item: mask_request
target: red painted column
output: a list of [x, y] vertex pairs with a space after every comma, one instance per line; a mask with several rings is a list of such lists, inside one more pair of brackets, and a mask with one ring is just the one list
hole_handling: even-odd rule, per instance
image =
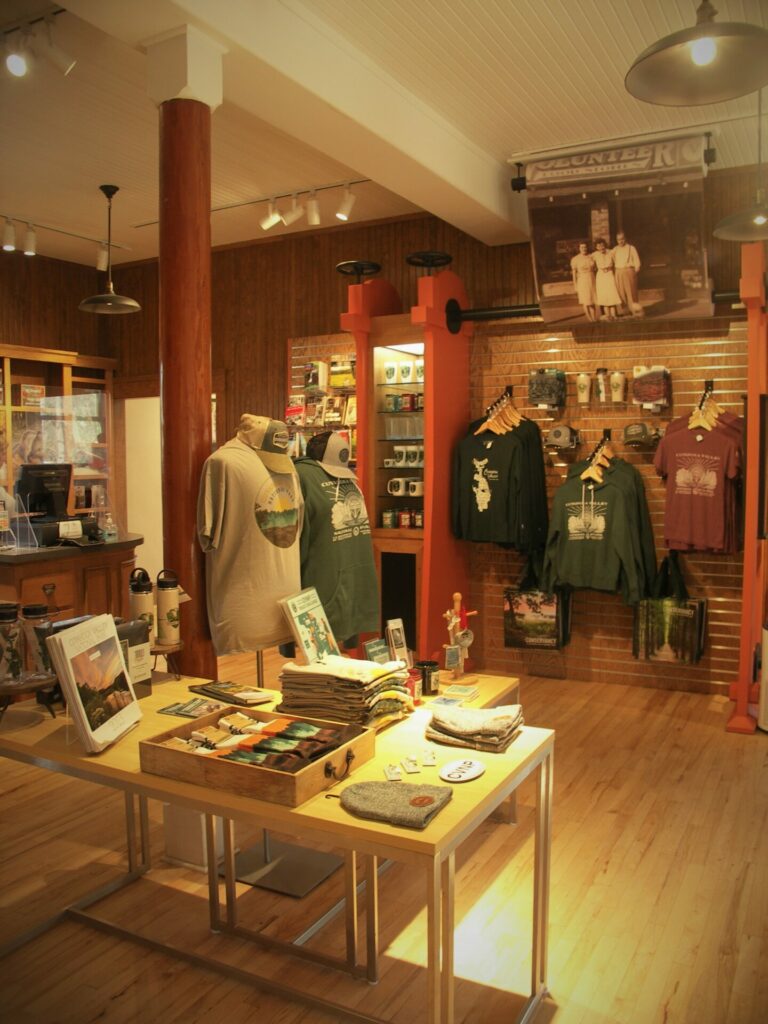
[[195, 99], [170, 99], [160, 104], [159, 323], [163, 500], [163, 541], [165, 566], [175, 570], [192, 601], [181, 606], [181, 636], [185, 648], [177, 658], [180, 668], [185, 675], [216, 677], [216, 661], [208, 627], [205, 592], [204, 557], [197, 540], [196, 505], [202, 465], [211, 452], [211, 375], [210, 106]]

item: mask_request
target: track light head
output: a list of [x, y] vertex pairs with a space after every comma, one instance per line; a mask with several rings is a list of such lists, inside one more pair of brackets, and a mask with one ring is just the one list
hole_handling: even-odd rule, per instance
[[31, 223], [27, 225], [25, 236], [24, 249], [23, 251], [26, 256], [36, 256], [36, 232], [34, 227]]
[[15, 41], [8, 40], [7, 44], [5, 62], [8, 71], [15, 77], [24, 77], [32, 65], [34, 59], [30, 44], [31, 33], [25, 29], [21, 29]]
[[78, 61], [63, 50], [53, 41], [53, 20], [50, 16], [45, 20], [46, 32], [46, 44], [42, 49], [43, 54], [65, 77], [72, 71]]
[[15, 227], [13, 222], [10, 218], [6, 218], [3, 230], [3, 240], [2, 247], [4, 251], [10, 252], [15, 251], [16, 247], [15, 236]]
[[336, 212], [336, 218], [344, 222], [348, 221], [351, 211], [356, 199], [348, 184], [345, 188], [344, 196], [338, 210]]
[[298, 204], [296, 194], [293, 193], [291, 209], [286, 213], [282, 215], [283, 224], [287, 227], [297, 222], [305, 214], [304, 206]]
[[260, 219], [259, 223], [261, 228], [266, 231], [274, 227], [278, 224], [282, 222], [283, 218], [276, 208], [275, 200], [269, 200], [268, 211], [266, 215]]
[[308, 224], [312, 226], [319, 226], [321, 222], [321, 219], [319, 203], [315, 192], [313, 189], [306, 204], [306, 208]]

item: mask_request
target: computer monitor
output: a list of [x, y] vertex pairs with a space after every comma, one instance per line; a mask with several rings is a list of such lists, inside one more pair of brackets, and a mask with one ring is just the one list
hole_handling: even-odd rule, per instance
[[20, 468], [20, 475], [15, 485], [15, 494], [22, 499], [28, 513], [33, 516], [54, 520], [67, 518], [67, 507], [72, 475], [72, 464], [42, 464], [23, 464]]

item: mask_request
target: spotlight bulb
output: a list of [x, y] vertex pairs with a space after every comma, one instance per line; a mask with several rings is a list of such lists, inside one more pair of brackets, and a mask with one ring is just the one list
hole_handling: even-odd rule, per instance
[[15, 241], [15, 228], [11, 218], [6, 218], [5, 224], [3, 230], [3, 242], [2, 247], [4, 251], [10, 252], [15, 251], [16, 246]]
[[717, 46], [715, 40], [710, 37], [703, 37], [693, 41], [689, 44], [691, 59], [696, 66], [706, 66], [712, 63], [717, 55]]
[[33, 225], [28, 224], [26, 230], [24, 248], [24, 255], [28, 256], [32, 256], [36, 255], [36, 232]]
[[760, 213], [753, 217], [753, 223], [758, 226], [764, 226], [768, 221], [768, 217], [764, 214]]
[[285, 226], [290, 226], [301, 218], [304, 214], [304, 206], [298, 204], [296, 194], [292, 198], [292, 205], [290, 210], [286, 213], [282, 215], [282, 221]]
[[26, 75], [28, 71], [28, 62], [24, 54], [17, 52], [12, 52], [6, 58], [6, 66], [9, 72], [16, 77], [22, 77]]
[[321, 220], [319, 202], [314, 191], [307, 200], [306, 207], [308, 224], [312, 226], [320, 226]]
[[340, 220], [345, 222], [348, 221], [352, 208], [355, 202], [356, 197], [347, 186], [340, 206], [336, 213], [336, 217]]
[[261, 228], [266, 231], [282, 222], [282, 218], [279, 212], [276, 210], [274, 201], [269, 201], [268, 212], [259, 222]]

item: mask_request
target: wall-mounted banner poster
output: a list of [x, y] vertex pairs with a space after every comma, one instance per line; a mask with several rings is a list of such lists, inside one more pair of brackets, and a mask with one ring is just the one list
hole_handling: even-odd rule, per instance
[[634, 318], [687, 318], [713, 315], [703, 235], [704, 138], [697, 136], [622, 146], [532, 162], [525, 167], [536, 280], [542, 317], [549, 323], [607, 323]]

